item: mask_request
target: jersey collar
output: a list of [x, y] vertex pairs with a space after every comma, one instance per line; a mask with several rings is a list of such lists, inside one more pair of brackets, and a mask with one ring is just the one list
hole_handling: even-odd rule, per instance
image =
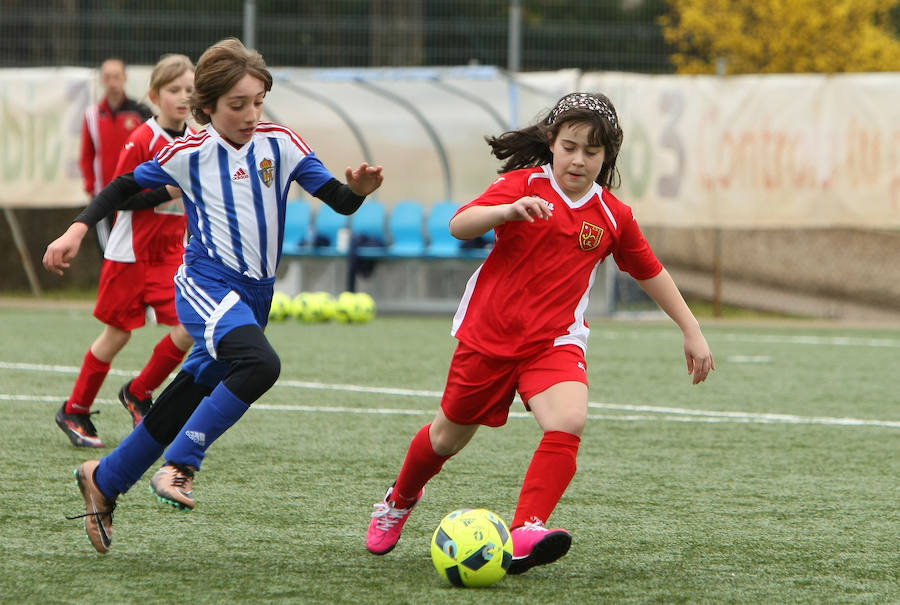
[[551, 185], [561, 199], [565, 201], [570, 208], [580, 208], [589, 202], [594, 196], [598, 196], [598, 200], [602, 195], [602, 187], [594, 182], [586, 194], [577, 200], [571, 200], [558, 183], [553, 173], [551, 164], [544, 164], [541, 168], [550, 181]]
[[241, 158], [245, 157], [254, 144], [255, 132], [253, 137], [246, 143], [239, 148], [237, 148], [231, 143], [222, 137], [213, 126], [211, 122], [206, 126], [206, 130], [212, 139], [216, 141], [216, 143], [228, 151], [228, 153], [236, 158]]

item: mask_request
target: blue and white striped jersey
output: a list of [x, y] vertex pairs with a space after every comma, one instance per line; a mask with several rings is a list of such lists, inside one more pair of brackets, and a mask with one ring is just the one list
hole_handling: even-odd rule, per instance
[[273, 278], [280, 258], [284, 228], [285, 206], [291, 182], [296, 181], [309, 193], [314, 193], [333, 177], [306, 143], [289, 128], [273, 123], [260, 122], [251, 140], [238, 149], [220, 136], [211, 125], [193, 135], [178, 139], [158, 153], [155, 159], [137, 166], [133, 175], [137, 182], [148, 189], [168, 184], [181, 188], [191, 237], [186, 253], [187, 263], [193, 254], [216, 260], [226, 267], [254, 279]]

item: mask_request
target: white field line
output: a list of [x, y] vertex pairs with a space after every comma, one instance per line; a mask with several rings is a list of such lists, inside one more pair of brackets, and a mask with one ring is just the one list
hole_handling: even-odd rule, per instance
[[[0, 369], [4, 370], [19, 371], [28, 371], [47, 372], [67, 374], [78, 374], [80, 367], [71, 366], [25, 363], [0, 362]], [[123, 370], [110, 369], [109, 375], [130, 377], [135, 375], [139, 372]]]
[[713, 339], [734, 342], [761, 343], [849, 347], [880, 348], [900, 348], [900, 340], [889, 338], [826, 336], [800, 335], [791, 336], [758, 334], [741, 334], [728, 333], [713, 335]]
[[770, 363], [774, 360], [771, 356], [763, 355], [733, 355], [726, 358], [726, 361], [733, 363]]
[[[826, 417], [809, 417], [786, 414], [742, 412], [738, 411], [717, 411], [645, 405], [590, 402], [588, 408], [638, 413], [627, 414], [589, 414], [588, 418], [594, 420], [692, 422], [713, 423], [744, 423], [767, 424], [775, 423], [838, 426], [864, 426], [900, 428], [900, 421]], [[375, 387], [347, 384], [335, 384], [288, 380], [280, 380], [274, 387], [365, 393], [402, 397], [441, 398], [441, 392], [437, 391]], [[329, 413], [401, 415], [434, 415], [435, 409], [428, 410], [396, 408], [363, 408], [339, 406], [314, 406], [255, 403], [252, 408], [260, 410]], [[0, 370], [37, 371], [77, 374], [79, 368], [72, 366], [52, 366], [33, 364], [0, 362]], [[12, 401], [60, 402], [65, 399], [65, 395], [29, 395], [0, 393], [0, 401]], [[520, 412], [510, 412], [510, 418], [530, 418], [531, 414]], [[118, 400], [98, 399], [97, 403], [119, 405]], [[118, 371], [116, 375], [132, 376], [136, 372]]]
[[[886, 348], [900, 348], [900, 339], [885, 338], [831, 336], [807, 335], [748, 334], [733, 333], [713, 333], [708, 336], [708, 340], [715, 342], [763, 343], [776, 344], [853, 347]], [[681, 339], [682, 335], [677, 329], [664, 331], [638, 332], [623, 333], [618, 331], [601, 329], [591, 330], [591, 337], [613, 340], [625, 338], [633, 340], [643, 339], [649, 336], [666, 339]]]

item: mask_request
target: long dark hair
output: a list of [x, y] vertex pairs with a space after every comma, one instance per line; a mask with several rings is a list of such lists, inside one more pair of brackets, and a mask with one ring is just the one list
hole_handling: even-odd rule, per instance
[[538, 166], [552, 162], [550, 143], [558, 134], [563, 124], [571, 122], [590, 125], [591, 130], [588, 139], [590, 146], [603, 146], [605, 153], [604, 163], [595, 182], [609, 189], [619, 186], [621, 180], [615, 164], [623, 141], [623, 132], [614, 108], [608, 97], [599, 93], [573, 93], [563, 97], [536, 123], [520, 129], [506, 132], [496, 137], [485, 137], [494, 156], [505, 161], [498, 172], [503, 173], [518, 169]]

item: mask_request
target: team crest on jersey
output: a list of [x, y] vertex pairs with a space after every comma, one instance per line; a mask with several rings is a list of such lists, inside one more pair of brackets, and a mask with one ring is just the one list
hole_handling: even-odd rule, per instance
[[274, 163], [270, 158], [265, 158], [260, 161], [258, 173], [262, 181], [267, 187], [271, 187], [274, 180]]
[[582, 250], [588, 251], [597, 248], [600, 243], [604, 230], [602, 227], [583, 221], [581, 231], [579, 235], [579, 244]]

